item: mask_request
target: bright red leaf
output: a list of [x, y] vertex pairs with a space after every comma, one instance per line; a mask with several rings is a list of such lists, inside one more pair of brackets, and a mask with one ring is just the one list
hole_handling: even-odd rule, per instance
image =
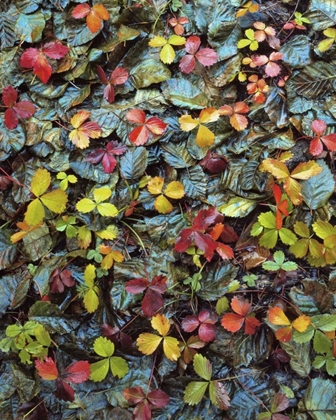
[[221, 321], [221, 325], [227, 330], [231, 332], [237, 332], [242, 328], [245, 322], [245, 334], [251, 335], [255, 333], [260, 324], [260, 321], [256, 319], [252, 314], [252, 306], [248, 300], [240, 298], [236, 296], [231, 300], [231, 308], [236, 313], [228, 313], [223, 316]]
[[72, 12], [72, 16], [76, 19], [86, 18], [86, 23], [88, 28], [92, 33], [96, 33], [102, 28], [102, 24], [103, 20], [107, 21], [110, 17], [108, 10], [101, 4], [96, 4], [92, 7], [86, 3], [77, 5]]
[[117, 161], [115, 156], [122, 155], [128, 148], [124, 145], [120, 144], [116, 141], [112, 141], [107, 144], [105, 149], [97, 149], [93, 151], [87, 155], [86, 160], [87, 161], [93, 164], [98, 164], [96, 163], [102, 162], [103, 168], [105, 173], [112, 173], [117, 165]]
[[175, 34], [180, 35], [182, 35], [183, 34], [185, 30], [183, 26], [184, 25], [189, 23], [189, 19], [186, 17], [180, 16], [182, 17], [174, 18], [170, 19], [168, 22], [174, 29]]
[[199, 327], [198, 334], [201, 341], [208, 342], [213, 341], [216, 336], [216, 329], [215, 324], [218, 319], [217, 315], [211, 311], [204, 309], [197, 315], [192, 315], [185, 317], [182, 322], [182, 326], [183, 330], [187, 332], [191, 332], [195, 330]]
[[147, 279], [143, 278], [134, 279], [127, 282], [125, 288], [128, 293], [135, 294], [141, 293], [146, 290], [144, 297], [142, 301], [142, 309], [146, 317], [151, 317], [163, 308], [164, 303], [163, 299], [161, 295], [165, 292], [167, 288], [166, 283], [167, 278], [161, 275], [157, 276], [150, 283]]
[[191, 73], [194, 69], [196, 64], [196, 60], [200, 62], [204, 66], [210, 66], [216, 63], [218, 59], [217, 53], [213, 49], [209, 48], [204, 48], [199, 50], [201, 43], [201, 39], [197, 36], [191, 36], [186, 40], [185, 48], [188, 54], [183, 57], [180, 62], [179, 67], [182, 72], [187, 74]]
[[51, 275], [49, 282], [51, 284], [50, 288], [50, 292], [53, 293], [63, 293], [65, 289], [65, 286], [70, 287], [74, 286], [75, 285], [75, 281], [72, 277], [72, 273], [71, 271], [66, 269], [62, 270], [56, 268]]
[[24, 68], [33, 69], [33, 73], [43, 82], [41, 83], [47, 83], [52, 73], [52, 68], [50, 64], [47, 59], [47, 57], [57, 60], [62, 58], [69, 52], [69, 48], [56, 41], [52, 41], [43, 45], [40, 49], [34, 48], [28, 48], [22, 55], [20, 59], [20, 66]]
[[323, 143], [329, 151], [336, 151], [336, 133], [329, 134], [324, 136], [323, 135], [327, 127], [325, 121], [321, 120], [315, 120], [312, 122], [311, 129], [316, 135], [311, 142], [309, 150], [313, 156], [317, 156], [321, 154], [323, 150]]
[[238, 102], [232, 107], [228, 105], [221, 106], [218, 111], [219, 111], [220, 115], [225, 115], [230, 117], [230, 123], [232, 127], [238, 131], [242, 131], [243, 130], [247, 127], [248, 123], [248, 119], [243, 115], [241, 114], [245, 114], [250, 111], [249, 107], [243, 102]]
[[71, 363], [60, 375], [56, 365], [53, 359], [49, 357], [45, 357], [43, 362], [40, 360], [35, 360], [35, 366], [40, 377], [41, 377], [45, 380], [56, 380], [56, 390], [53, 394], [58, 398], [67, 401], [74, 402], [74, 391], [72, 387], [65, 382], [66, 381], [72, 383], [78, 384], [88, 380], [91, 373], [90, 369], [90, 365], [88, 361], [80, 361]]
[[121, 67], [116, 68], [111, 74], [108, 79], [102, 67], [97, 66], [97, 72], [101, 82], [106, 86], [104, 89], [104, 98], [110, 103], [114, 102], [115, 97], [115, 93], [114, 86], [122, 84], [126, 82], [129, 76], [127, 70]]
[[29, 101], [25, 100], [23, 101], [17, 102], [18, 96], [18, 92], [12, 86], [8, 86], [3, 89], [2, 96], [2, 102], [7, 108], [4, 114], [4, 120], [5, 124], [8, 129], [13, 129], [17, 127], [19, 121], [19, 117], [24, 118], [22, 119], [30, 118], [36, 111], [35, 105]]
[[138, 146], [146, 143], [150, 137], [154, 136], [159, 136], [163, 134], [168, 126], [163, 121], [156, 117], [151, 117], [147, 119], [145, 112], [139, 109], [133, 109], [128, 111], [126, 115], [126, 119], [130, 122], [139, 125], [129, 133], [129, 138], [132, 143]]

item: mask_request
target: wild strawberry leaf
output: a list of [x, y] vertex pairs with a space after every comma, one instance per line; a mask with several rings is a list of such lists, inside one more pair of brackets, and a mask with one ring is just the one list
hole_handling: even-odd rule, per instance
[[248, 106], [243, 102], [238, 102], [232, 107], [228, 105], [221, 106], [218, 111], [220, 116], [221, 115], [230, 116], [230, 123], [233, 128], [238, 131], [241, 131], [245, 129], [248, 125], [248, 119], [242, 114], [248, 113], [250, 110]]
[[148, 119], [146, 119], [146, 115], [143, 110], [137, 109], [133, 109], [128, 111], [126, 115], [126, 119], [132, 123], [140, 125], [134, 129], [129, 133], [129, 138], [131, 142], [138, 146], [146, 143], [149, 138], [160, 136], [166, 131], [167, 125], [163, 121], [156, 117], [151, 117]]
[[224, 383], [219, 381], [211, 381], [209, 385], [209, 394], [211, 402], [217, 407], [222, 410], [227, 410], [230, 406], [230, 398], [228, 392], [225, 387]]
[[47, 57], [53, 59], [58, 60], [66, 56], [69, 51], [68, 47], [63, 45], [57, 41], [53, 41], [43, 45], [40, 49], [34, 48], [29, 48], [25, 50], [20, 59], [20, 66], [24, 68], [33, 69], [33, 73], [42, 81], [42, 83], [46, 84], [50, 78], [52, 74], [52, 68], [50, 64], [47, 59]]
[[4, 115], [4, 121], [7, 128], [11, 130], [16, 128], [19, 121], [19, 117], [23, 119], [29, 118], [35, 114], [36, 110], [35, 105], [31, 102], [26, 100], [18, 102], [17, 103], [18, 93], [12, 86], [7, 86], [3, 89], [2, 96], [2, 102], [7, 108]]
[[95, 122], [90, 122], [92, 121], [85, 122], [90, 116], [90, 112], [83, 110], [80, 111], [72, 117], [70, 122], [75, 129], [70, 132], [69, 137], [70, 139], [77, 148], [83, 149], [88, 147], [90, 143], [89, 139], [91, 138], [95, 139], [101, 137], [102, 133], [101, 127]]
[[201, 43], [201, 39], [197, 36], [191, 36], [186, 40], [185, 48], [188, 54], [183, 57], [180, 62], [179, 67], [182, 72], [188, 74], [192, 72], [195, 68], [196, 60], [200, 62], [203, 66], [210, 66], [216, 63], [218, 58], [217, 54], [214, 50], [210, 48], [206, 48], [199, 50]]
[[129, 76], [127, 70], [121, 67], [118, 67], [113, 71], [108, 79], [104, 71], [101, 66], [97, 66], [97, 71], [100, 81], [106, 86], [104, 89], [104, 98], [110, 103], [114, 102], [115, 98], [115, 93], [114, 86], [122, 84], [126, 82]]
[[78, 384], [84, 382], [88, 380], [90, 375], [90, 365], [88, 361], [77, 361], [79, 362], [74, 362], [69, 365], [62, 373], [60, 376], [62, 379], [68, 382]]
[[59, 377], [59, 373], [55, 362], [51, 357], [44, 357], [44, 361], [39, 360], [35, 360], [35, 366], [40, 377], [45, 380], [54, 380], [58, 378]]
[[86, 23], [88, 28], [92, 33], [96, 33], [102, 28], [102, 24], [103, 20], [107, 21], [110, 17], [108, 10], [101, 4], [95, 4], [92, 8], [86, 3], [77, 5], [72, 12], [72, 17], [76, 19], [86, 18]]
[[49, 282], [51, 284], [50, 288], [50, 292], [53, 293], [63, 293], [65, 289], [65, 286], [70, 287], [74, 286], [75, 285], [75, 281], [72, 276], [72, 272], [70, 270], [66, 269], [61, 270], [57, 267], [52, 273], [50, 277]]
[[240, 330], [245, 322], [245, 334], [251, 335], [255, 333], [261, 322], [254, 317], [250, 315], [252, 311], [252, 306], [247, 300], [234, 296], [231, 302], [231, 308], [236, 313], [228, 313], [223, 316], [221, 321], [221, 325], [227, 330], [232, 332], [236, 332]]

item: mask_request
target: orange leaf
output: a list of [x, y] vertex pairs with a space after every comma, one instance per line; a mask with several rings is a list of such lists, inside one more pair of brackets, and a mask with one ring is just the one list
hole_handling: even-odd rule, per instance
[[291, 340], [292, 336], [292, 327], [290, 324], [289, 326], [282, 328], [278, 329], [275, 334], [276, 338], [281, 342], [288, 342]]
[[232, 313], [227, 313], [222, 317], [221, 324], [226, 330], [232, 332], [236, 332], [241, 329], [244, 323], [244, 317], [240, 315]]
[[293, 321], [292, 325], [297, 331], [302, 332], [306, 331], [306, 330], [311, 323], [311, 321], [310, 317], [305, 315], [302, 315]]
[[230, 123], [232, 127], [238, 131], [242, 131], [243, 130], [247, 127], [248, 123], [248, 119], [243, 115], [234, 113], [230, 118]]
[[233, 310], [234, 311], [238, 314], [244, 317], [251, 312], [252, 308], [252, 305], [245, 299], [238, 298], [237, 296], [234, 296], [231, 302], [231, 306]]
[[277, 325], [291, 325], [290, 321], [289, 320], [282, 309], [279, 307], [276, 306], [269, 309], [268, 319], [272, 324]]

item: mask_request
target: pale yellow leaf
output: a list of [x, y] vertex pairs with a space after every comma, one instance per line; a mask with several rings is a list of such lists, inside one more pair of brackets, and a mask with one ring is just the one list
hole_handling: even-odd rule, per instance
[[282, 162], [277, 161], [279, 160], [273, 159], [266, 159], [260, 164], [259, 169], [260, 171], [265, 172], [265, 171], [269, 172], [275, 177], [280, 180], [286, 179], [290, 175], [287, 166]]
[[94, 190], [93, 194], [94, 196], [94, 198], [97, 204], [108, 199], [112, 194], [112, 192], [110, 188], [106, 187], [102, 187]]
[[88, 264], [90, 265], [87, 265], [84, 271], [84, 279], [85, 283], [88, 287], [92, 288], [94, 284], [94, 280], [96, 276], [95, 272], [96, 270], [95, 266], [92, 264]]
[[174, 60], [175, 56], [175, 52], [173, 48], [170, 44], [166, 44], [162, 49], [160, 52], [160, 58], [163, 63], [167, 64], [171, 64]]
[[291, 173], [291, 177], [296, 178], [294, 179], [306, 180], [318, 174], [322, 171], [322, 167], [321, 167], [314, 161], [309, 161], [307, 162], [303, 162], [298, 165]]
[[87, 312], [91, 313], [95, 312], [98, 308], [99, 304], [98, 291], [99, 291], [98, 287], [95, 286], [94, 288], [88, 290], [83, 299], [84, 306], [87, 311]]
[[152, 317], [151, 324], [153, 328], [153, 329], [157, 330], [162, 336], [166, 336], [168, 334], [170, 327], [170, 323], [168, 319], [162, 314], [157, 314]]
[[170, 203], [164, 195], [160, 195], [155, 199], [154, 206], [155, 208], [159, 213], [163, 214], [167, 214], [171, 212], [172, 212], [173, 208], [172, 204]]
[[164, 353], [169, 360], [174, 361], [175, 361], [180, 357], [181, 353], [179, 345], [179, 341], [176, 338], [172, 337], [164, 337], [163, 342], [163, 349]]
[[203, 148], [211, 146], [214, 142], [215, 138], [215, 134], [213, 132], [203, 125], [200, 125], [197, 133], [195, 141], [198, 146]]
[[183, 115], [178, 119], [182, 131], [190, 131], [192, 130], [200, 124], [199, 120], [197, 119], [192, 118], [190, 115], [186, 114], [187, 115]]
[[170, 44], [176, 46], [180, 46], [185, 44], [187, 39], [181, 36], [175, 35], [173, 35], [169, 37], [168, 42]]
[[40, 224], [43, 220], [45, 216], [45, 211], [41, 201], [37, 198], [34, 200], [28, 205], [27, 210], [25, 214], [24, 220], [28, 225], [32, 226]]
[[96, 208], [96, 204], [93, 200], [86, 198], [82, 199], [76, 204], [76, 209], [81, 212], [83, 213], [87, 213], [92, 211], [92, 210]]
[[183, 197], [185, 192], [184, 191], [184, 186], [178, 181], [171, 181], [167, 186], [164, 191], [164, 193], [167, 197], [175, 199], [179, 199]]
[[36, 197], [38, 197], [44, 193], [48, 188], [51, 182], [51, 177], [49, 172], [45, 169], [43, 169], [39, 168], [35, 173], [33, 177], [32, 176], [31, 186], [31, 190]]
[[40, 197], [40, 199], [42, 202], [47, 208], [55, 213], [59, 214], [63, 212], [65, 210], [68, 199], [68, 197], [66, 193], [61, 189], [56, 189]]
[[156, 36], [148, 42], [149, 46], [156, 48], [157, 47], [162, 47], [167, 44], [168, 41], [163, 37], [160, 36]]
[[100, 214], [105, 217], [116, 217], [118, 214], [118, 210], [113, 204], [107, 203], [99, 203], [101, 204], [97, 204], [97, 209]]
[[136, 345], [138, 346], [139, 351], [140, 351], [144, 354], [149, 355], [153, 353], [157, 348], [160, 344], [162, 340], [162, 337], [149, 333], [141, 333], [136, 341]]
[[155, 195], [161, 194], [164, 182], [164, 179], [158, 176], [151, 178], [148, 183], [147, 186], [148, 191], [152, 194]]

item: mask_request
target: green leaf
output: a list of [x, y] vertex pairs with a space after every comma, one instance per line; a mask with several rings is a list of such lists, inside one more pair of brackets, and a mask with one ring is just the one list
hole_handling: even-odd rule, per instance
[[258, 220], [261, 225], [262, 226], [269, 229], [274, 229], [276, 228], [275, 215], [271, 212], [267, 212], [265, 213], [261, 213], [258, 218]]
[[209, 383], [207, 382], [199, 382], [193, 381], [188, 384], [184, 392], [184, 396], [183, 398], [184, 402], [190, 405], [195, 405], [199, 403], [202, 399], [208, 387]]
[[303, 401], [304, 405], [303, 410], [311, 416], [315, 420], [334, 420], [335, 416], [334, 415], [336, 411], [336, 387], [335, 382], [327, 379], [317, 378], [311, 379], [311, 381], [306, 391]]
[[325, 205], [330, 197], [333, 193], [335, 188], [335, 181], [333, 175], [324, 160], [320, 159], [316, 161], [322, 170], [318, 175], [314, 176], [307, 180], [302, 182], [302, 191], [301, 191], [304, 201], [308, 206], [311, 210], [315, 210]]
[[266, 261], [262, 263], [262, 268], [269, 271], [277, 271], [281, 268], [280, 267], [276, 262], [270, 261]]
[[217, 300], [216, 307], [216, 313], [219, 315], [225, 312], [229, 307], [229, 301], [227, 297], [225, 295]]
[[274, 248], [277, 242], [278, 238], [278, 231], [274, 229], [272, 230], [265, 231], [265, 233], [260, 237], [259, 242], [260, 245], [268, 249], [270, 249]]
[[218, 209], [220, 212], [229, 217], [235, 217], [239, 218], [247, 216], [249, 213], [255, 209], [258, 203], [255, 201], [239, 197], [235, 197], [231, 199], [230, 199], [228, 203], [226, 204], [221, 205]]
[[113, 355], [115, 347], [113, 342], [109, 340], [105, 337], [100, 337], [95, 340], [93, 347], [94, 351], [100, 356], [105, 357], [109, 357]]
[[128, 373], [129, 369], [127, 362], [123, 359], [123, 358], [114, 356], [110, 358], [110, 368], [113, 375], [114, 376], [120, 379], [122, 378]]
[[284, 262], [285, 258], [285, 256], [283, 252], [281, 251], [276, 251], [275, 253], [274, 251], [273, 257], [275, 262], [280, 266], [282, 266]]
[[318, 330], [317, 330], [314, 337], [313, 343], [314, 351], [321, 354], [326, 353], [331, 349], [332, 345], [332, 341], [322, 332]]
[[90, 380], [94, 381], [95, 382], [99, 382], [105, 379], [108, 373], [109, 369], [109, 359], [107, 358], [91, 364], [90, 365], [90, 369], [91, 373], [90, 376]]
[[281, 265], [282, 270], [287, 271], [293, 271], [297, 269], [298, 267], [297, 263], [288, 261]]
[[328, 332], [332, 331], [336, 329], [336, 315], [324, 314], [322, 315], [318, 315], [311, 317], [311, 320], [312, 324], [322, 331]]
[[202, 378], [209, 381], [211, 380], [212, 372], [212, 367], [210, 361], [205, 357], [200, 354], [196, 354], [193, 361], [193, 366], [196, 373]]
[[315, 330], [313, 326], [311, 325], [309, 325], [305, 332], [299, 332], [295, 330], [293, 332], [293, 337], [292, 335], [293, 340], [297, 343], [306, 343], [310, 341], [313, 337], [315, 333]]
[[297, 238], [295, 234], [288, 229], [286, 228], [281, 228], [280, 232], [279, 230], [279, 235], [282, 242], [287, 245], [291, 245], [295, 243], [297, 240]]

